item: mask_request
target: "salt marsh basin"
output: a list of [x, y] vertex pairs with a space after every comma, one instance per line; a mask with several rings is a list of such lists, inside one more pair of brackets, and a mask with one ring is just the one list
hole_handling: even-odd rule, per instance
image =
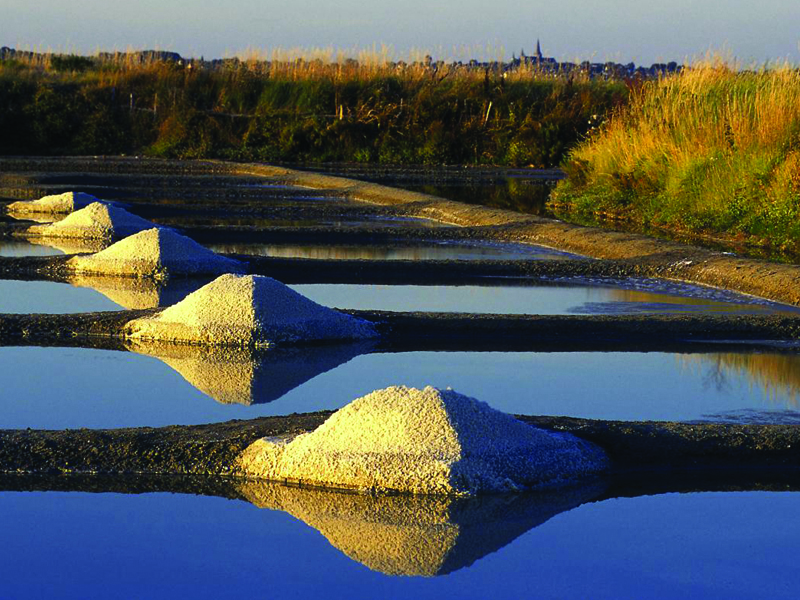
[[[8, 574], [8, 589], [13, 596], [23, 581], [42, 581], [59, 578], [63, 587], [100, 597], [106, 576], [121, 589], [141, 590], [120, 564], [158, 574], [167, 589], [193, 589], [199, 597], [256, 589], [265, 582], [288, 597], [325, 591], [332, 596], [371, 594], [380, 587], [390, 596], [530, 594], [558, 597], [568, 581], [586, 582], [574, 595], [620, 597], [643, 583], [667, 596], [683, 593], [750, 597], [765, 590], [776, 598], [797, 587], [786, 564], [761, 560], [776, 546], [792, 553], [792, 532], [783, 535], [795, 492], [730, 492], [738, 480], [739, 489], [777, 489], [739, 473], [724, 485], [687, 486], [685, 482], [666, 482], [649, 497], [594, 488], [559, 503], [500, 544], [481, 548], [455, 543], [448, 560], [402, 576], [374, 569], [385, 552], [367, 561], [363, 547], [325, 541], [326, 529], [306, 510], [307, 527], [265, 500], [270, 493], [235, 491], [197, 473], [188, 487], [153, 486], [142, 481], [125, 488], [120, 474], [63, 475], [54, 482], [3, 482], [4, 530], [39, 531], [32, 524], [49, 523], [49, 532], [62, 531], [70, 555], [103, 556], [109, 566], [100, 579], [77, 563], [52, 560], [51, 578]], [[335, 409], [356, 397], [391, 384], [451, 386], [510, 413], [648, 422], [767, 423], [779, 429], [797, 422], [797, 351], [773, 336], [772, 346], [755, 343], [755, 334], [743, 343], [700, 346], [675, 338], [665, 347], [621, 348], [613, 336], [599, 340], [575, 337], [569, 348], [509, 346], [481, 352], [456, 339], [416, 347], [406, 339], [395, 347], [299, 348], [266, 357], [229, 360], [135, 348], [43, 347], [5, 340], [0, 352], [4, 430], [69, 430], [212, 424], [240, 418], [240, 428], [259, 417]], [[697, 251], [686, 258], [667, 245], [668, 259], [602, 258], [619, 277], [620, 284], [577, 286], [551, 280], [538, 285], [476, 284], [383, 285], [383, 298], [362, 280], [313, 281], [319, 272], [340, 258], [394, 259], [391, 248], [423, 248], [424, 252], [399, 258], [449, 259], [438, 252], [467, 247], [501, 249], [496, 255], [449, 256], [467, 261], [518, 259], [513, 227], [477, 225], [475, 208], [465, 217], [472, 225], [425, 228], [373, 220], [381, 210], [390, 218], [421, 218], [413, 203], [380, 205], [340, 198], [331, 187], [323, 193], [293, 192], [286, 176], [272, 187], [242, 186], [241, 197], [228, 203], [231, 211], [243, 210], [240, 218], [185, 219], [188, 232], [229, 245], [235, 255], [269, 235], [281, 238], [272, 248], [309, 248], [307, 239], [322, 236], [305, 256], [326, 266], [304, 268], [304, 279], [290, 284], [324, 304], [359, 310], [445, 310], [568, 315], [587, 325], [597, 315], [611, 323], [636, 318], [706, 315], [734, 319], [775, 315], [790, 319], [794, 310], [750, 297], [738, 302], [713, 287], [709, 296], [689, 293], [672, 280], [658, 290], [639, 283], [662, 275], [725, 287], [724, 280], [709, 276]], [[109, 174], [101, 183], [143, 216], [178, 226], [185, 209], [213, 212], [220, 198], [193, 198], [188, 187], [162, 202], [155, 187], [126, 194], [125, 179]], [[34, 283], [52, 286], [51, 303], [40, 312], [79, 312], [96, 309], [75, 299], [65, 307], [67, 283], [60, 280], [16, 281], [4, 270], [7, 286]], [[229, 569], [229, 554], [262, 555], [277, 548], [269, 560], [280, 569]], [[43, 546], [40, 537], [19, 535], [4, 565]], [[569, 275], [579, 261], [562, 255], [558, 260], [524, 260], [568, 265], [526, 268]], [[93, 281], [95, 298], [120, 315], [127, 307]], [[225, 525], [212, 550], [201, 542], [208, 522]], [[10, 312], [28, 313], [47, 293], [34, 293]], [[205, 493], [210, 487], [237, 501], [162, 492]], [[107, 541], [122, 536], [131, 541], [124, 558]], [[323, 235], [321, 224], [335, 223], [337, 213], [347, 227]], [[539, 235], [559, 229], [559, 239], [568, 239], [561, 225], [537, 224]], [[502, 537], [500, 526], [479, 530], [481, 538]], [[583, 260], [580, 276], [591, 276], [599, 268]], [[138, 526], [130, 532], [118, 518], [124, 513]], [[162, 178], [179, 191], [182, 175]], [[574, 240], [563, 249], [587, 256]], [[705, 565], [701, 585], [697, 582], [697, 564]], [[22, 245], [8, 252], [29, 257]], [[280, 262], [253, 262], [266, 270]], [[89, 478], [92, 495], [77, 480]], [[133, 488], [153, 493], [129, 496]], [[84, 535], [68, 532], [74, 522]], [[206, 546], [203, 557], [189, 550]], [[739, 575], [757, 570], [756, 579]]]

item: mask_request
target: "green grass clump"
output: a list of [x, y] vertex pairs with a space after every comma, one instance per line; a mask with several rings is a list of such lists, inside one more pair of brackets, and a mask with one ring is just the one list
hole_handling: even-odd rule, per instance
[[201, 63], [113, 61], [69, 55], [26, 61], [0, 60], [0, 154], [96, 154], [139, 153], [178, 158], [216, 157], [243, 160], [310, 162], [333, 161], [409, 164], [487, 164], [548, 167], [559, 165], [569, 149], [587, 133], [592, 115], [605, 113], [626, 100], [627, 89], [621, 82], [593, 80], [579, 73], [559, 76], [528, 67], [504, 73], [498, 68], [472, 69], [460, 64], [397, 63], [379, 60], [326, 62], [322, 60], [236, 60], [212, 67]]
[[617, 111], [570, 154], [565, 166], [568, 177], [554, 192], [553, 202], [572, 205], [577, 211], [619, 216], [650, 225], [692, 232], [718, 234], [797, 253], [800, 249], [800, 72], [788, 65], [741, 72], [725, 63], [711, 61], [688, 68], [676, 75], [645, 83], [631, 95], [628, 106]]

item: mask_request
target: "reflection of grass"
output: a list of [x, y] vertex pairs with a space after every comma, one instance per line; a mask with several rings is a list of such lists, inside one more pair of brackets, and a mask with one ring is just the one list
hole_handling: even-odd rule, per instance
[[764, 395], [770, 402], [783, 404], [787, 408], [797, 408], [800, 404], [800, 356], [791, 354], [727, 353], [705, 355], [679, 355], [679, 359], [683, 365], [701, 367], [710, 366], [716, 380], [723, 381], [730, 376], [747, 378], [751, 386], [761, 387]]

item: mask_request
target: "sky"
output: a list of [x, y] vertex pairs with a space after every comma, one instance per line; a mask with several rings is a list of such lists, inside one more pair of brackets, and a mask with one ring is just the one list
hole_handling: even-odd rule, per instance
[[560, 60], [630, 61], [646, 66], [653, 62], [690, 61], [712, 51], [748, 64], [787, 59], [800, 64], [800, 0], [677, 0], [653, 2], [638, 0], [560, 0], [552, 1], [482, 0], [401, 0], [129, 0], [125, 2], [104, 0], [1, 0], [0, 45], [24, 49], [92, 54], [99, 50], [152, 49], [173, 50], [187, 57], [219, 58], [255, 51], [269, 56], [272, 49], [329, 48], [346, 50], [388, 47], [392, 58], [401, 59], [429, 53], [437, 59], [507, 58], [523, 49], [531, 55], [539, 38], [544, 54]]

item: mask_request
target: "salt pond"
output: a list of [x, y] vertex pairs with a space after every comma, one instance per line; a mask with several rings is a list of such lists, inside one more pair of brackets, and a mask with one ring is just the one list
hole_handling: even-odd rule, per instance
[[[576, 281], [570, 282], [538, 282], [534, 280], [487, 279], [487, 285], [476, 286], [321, 284], [295, 284], [290, 287], [318, 303], [329, 307], [399, 311], [425, 311], [560, 315], [575, 314], [639, 314], [643, 313], [768, 314], [779, 312], [798, 314], [800, 309], [710, 288], [645, 280], [610, 282]], [[174, 304], [209, 281], [209, 278], [173, 279], [166, 284], [134, 279], [83, 275], [71, 277], [72, 286], [58, 282], [0, 280], [0, 313], [50, 313], [149, 308]]]
[[368, 344], [322, 346], [311, 351], [264, 352], [260, 357], [209, 353], [183, 354], [153, 348], [147, 354], [74, 348], [0, 347], [0, 379], [5, 387], [0, 399], [0, 428], [100, 428], [204, 423], [338, 408], [373, 390], [395, 385], [448, 387], [487, 402], [496, 409], [512, 413], [629, 420], [739, 420], [777, 422], [800, 422], [800, 353], [742, 353], [726, 352], [693, 354], [617, 352], [424, 352], [357, 354], [370, 351]]
[[174, 279], [165, 284], [144, 280], [87, 275], [75, 275], [70, 278], [71, 284], [46, 281], [30, 281], [0, 280], [0, 313], [47, 313], [54, 314], [150, 308], [168, 306], [175, 303], [208, 282], [209, 278]]
[[275, 244], [253, 243], [213, 243], [206, 245], [215, 252], [291, 258], [322, 259], [406, 260], [467, 260], [471, 259], [496, 260], [530, 259], [534, 260], [565, 259], [576, 256], [542, 247], [522, 244], [477, 243], [465, 243], [407, 242], [399, 241], [392, 244], [351, 245], [333, 244]]
[[64, 254], [63, 252], [53, 247], [34, 243], [20, 239], [0, 239], [0, 257], [48, 256]]
[[319, 303], [331, 307], [370, 310], [457, 312], [560, 315], [571, 314], [592, 314], [689, 313], [764, 314], [778, 312], [800, 315], [800, 309], [763, 301], [750, 297], [711, 288], [651, 280], [633, 280], [614, 282], [594, 282], [575, 280], [571, 282], [538, 282], [530, 280], [509, 280], [495, 279], [482, 286], [372, 285], [350, 284], [296, 284], [289, 287]]
[[209, 497], [162, 493], [141, 495], [40, 492], [1, 492], [0, 522], [5, 538], [0, 550], [0, 597], [58, 597], [107, 598], [110, 589], [118, 597], [173, 598], [180, 595], [196, 598], [248, 597], [259, 589], [279, 598], [487, 598], [498, 597], [575, 598], [694, 597], [795, 599], [800, 577], [794, 561], [800, 550], [800, 524], [796, 518], [798, 493], [756, 492], [675, 494], [606, 500], [577, 506], [572, 501], [538, 516], [534, 513], [498, 537], [498, 527], [482, 531], [443, 524], [441, 528], [452, 532], [452, 552], [429, 565], [432, 576], [392, 576], [373, 569], [379, 566], [369, 560], [371, 543], [392, 541], [375, 534], [395, 535], [402, 549], [402, 532], [367, 523], [367, 530], [345, 512], [334, 516], [363, 535], [345, 540], [331, 528], [335, 523], [310, 519], [308, 506], [301, 516], [309, 525], [286, 512], [262, 509], [245, 502]]

